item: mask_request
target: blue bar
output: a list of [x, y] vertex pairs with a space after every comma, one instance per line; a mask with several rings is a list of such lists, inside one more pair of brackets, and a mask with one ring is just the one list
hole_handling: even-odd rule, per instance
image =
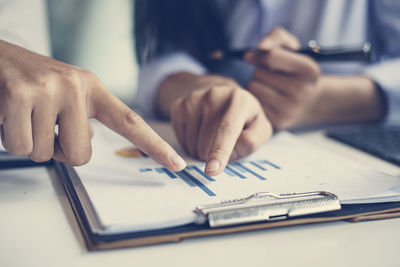
[[243, 179], [247, 178], [240, 173], [231, 168], [228, 164], [226, 167], [227, 171], [228, 170], [237, 176], [242, 179]]
[[216, 196], [214, 192], [213, 192], [206, 186], [194, 177], [189, 173], [187, 171], [183, 170], [184, 171], [179, 172], [185, 175], [191, 181], [201, 189], [209, 196]]
[[196, 185], [186, 174], [187, 172], [183, 170], [179, 172], [175, 172], [175, 174], [176, 174], [185, 182], [190, 186], [193, 187], [197, 186]]
[[239, 172], [243, 172], [246, 173], [247, 171], [243, 168], [241, 168], [243, 167], [237, 164], [239, 163], [235, 162], [232, 162], [231, 164], [230, 162], [231, 168], [235, 167], [237, 171], [238, 170]]
[[238, 163], [233, 163], [242, 169], [250, 173], [261, 180], [267, 180], [267, 179], [260, 175], [250, 169], [246, 167], [241, 163], [237, 162]]
[[171, 178], [177, 178], [172, 172], [165, 168], [156, 168], [156, 171], [159, 173], [165, 173]]
[[216, 180], [211, 177], [207, 175], [196, 166], [188, 166], [187, 169], [192, 170], [194, 170], [208, 180], [212, 182]]
[[153, 170], [150, 168], [143, 168], [138, 170], [141, 172], [149, 172]]
[[261, 160], [258, 162], [263, 163], [265, 163], [277, 169], [280, 169], [280, 167], [274, 164], [273, 163], [266, 160]]
[[230, 176], [235, 177], [233, 176], [237, 176], [236, 175], [227, 169], [225, 167], [224, 172], [226, 173]]
[[260, 169], [261, 170], [266, 171], [267, 169], [253, 161], [250, 161], [251, 164], [256, 167]]

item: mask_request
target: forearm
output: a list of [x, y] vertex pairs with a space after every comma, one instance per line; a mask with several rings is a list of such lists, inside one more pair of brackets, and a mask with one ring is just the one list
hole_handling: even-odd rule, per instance
[[319, 94], [299, 122], [299, 124], [332, 123], [359, 122], [375, 121], [381, 119], [385, 114], [385, 104], [384, 97], [381, 91], [372, 80], [364, 76], [321, 76], [318, 84]]
[[181, 72], [169, 76], [162, 82], [158, 89], [157, 98], [157, 108], [159, 112], [163, 117], [168, 118], [170, 117], [170, 109], [174, 102], [180, 98], [185, 97], [194, 91], [200, 89], [217, 85], [227, 84], [238, 85], [234, 81], [228, 78], [222, 76], [216, 75], [197, 75], [185, 72]]

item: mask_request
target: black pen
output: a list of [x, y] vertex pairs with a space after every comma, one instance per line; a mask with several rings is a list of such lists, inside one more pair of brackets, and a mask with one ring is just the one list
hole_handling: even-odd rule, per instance
[[[362, 45], [358, 47], [342, 47], [322, 48], [313, 40], [308, 43], [308, 47], [298, 50], [294, 51], [294, 52], [306, 55], [311, 57], [317, 61], [321, 62], [324, 61], [352, 61], [363, 62], [367, 63], [373, 61], [373, 57], [374, 57], [371, 45], [368, 41]], [[209, 54], [208, 58], [212, 60], [240, 59], [244, 58], [245, 54], [251, 51], [257, 51], [263, 53], [268, 53], [268, 50], [264, 50], [256, 48], [245, 48], [247, 49], [231, 50], [216, 50]]]

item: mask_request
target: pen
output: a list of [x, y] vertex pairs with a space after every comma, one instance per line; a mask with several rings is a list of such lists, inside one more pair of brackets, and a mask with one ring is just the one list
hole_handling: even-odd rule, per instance
[[[367, 63], [373, 61], [373, 54], [371, 45], [369, 42], [365, 42], [364, 44], [358, 47], [341, 47], [323, 48], [317, 44], [317, 42], [313, 40], [308, 42], [308, 47], [298, 50], [294, 51], [294, 52], [306, 55], [311, 57], [317, 61], [321, 62], [324, 61], [352, 61], [365, 62]], [[208, 58], [212, 60], [239, 59], [243, 59], [246, 53], [252, 51], [257, 51], [263, 53], [268, 53], [268, 50], [259, 49], [255, 48], [244, 48], [246, 49], [230, 50], [216, 50], [209, 54]]]

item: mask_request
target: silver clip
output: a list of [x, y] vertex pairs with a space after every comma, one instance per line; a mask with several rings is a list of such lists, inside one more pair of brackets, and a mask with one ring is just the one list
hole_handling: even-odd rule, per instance
[[290, 217], [305, 215], [329, 211], [337, 210], [341, 208], [339, 200], [337, 196], [331, 193], [323, 191], [317, 191], [315, 192], [280, 194], [279, 195], [267, 192], [257, 193], [244, 198], [221, 202], [216, 204], [202, 205], [197, 207], [194, 212], [198, 214], [196, 223], [201, 224], [208, 222], [211, 228], [217, 227], [256, 222], [264, 221], [281, 220]]

